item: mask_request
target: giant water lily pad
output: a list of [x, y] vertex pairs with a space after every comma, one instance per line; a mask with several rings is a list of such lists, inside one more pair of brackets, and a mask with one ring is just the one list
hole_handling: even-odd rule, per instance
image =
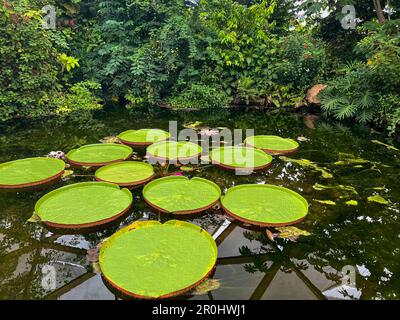
[[192, 179], [182, 176], [170, 176], [155, 180], [144, 187], [143, 192], [145, 201], [151, 206], [164, 213], [188, 214], [201, 212], [210, 208], [218, 201], [221, 195], [221, 191], [218, 185], [208, 180], [196, 177]]
[[0, 189], [20, 189], [43, 185], [60, 179], [65, 169], [65, 164], [62, 160], [51, 158], [27, 158], [25, 159], [21, 159], [0, 164]]
[[259, 170], [267, 168], [271, 165], [273, 158], [268, 154], [260, 150], [252, 148], [242, 147], [222, 147], [211, 150], [210, 157], [212, 163], [224, 168], [229, 169], [235, 170], [239, 169], [246, 170]]
[[98, 169], [95, 174], [96, 180], [108, 182], [118, 184], [119, 186], [132, 187], [141, 185], [151, 180], [154, 176], [154, 172], [153, 167], [149, 164], [144, 162], [134, 161], [127, 161], [108, 165], [104, 167]]
[[202, 148], [198, 145], [190, 142], [182, 141], [178, 142], [174, 141], [165, 141], [163, 142], [155, 143], [147, 148], [147, 155], [149, 158], [164, 161], [186, 161], [198, 158], [202, 152]]
[[67, 153], [66, 157], [69, 162], [74, 165], [79, 166], [98, 167], [125, 160], [129, 158], [132, 154], [133, 150], [129, 147], [124, 145], [116, 144], [94, 144], [83, 146], [77, 149], [72, 150]]
[[295, 140], [284, 138], [278, 136], [264, 135], [255, 136], [249, 137], [244, 141], [246, 145], [260, 149], [269, 154], [276, 155], [292, 154], [298, 150], [299, 144]]
[[117, 232], [104, 242], [100, 251], [99, 262], [103, 277], [114, 289], [128, 296], [151, 299], [172, 297], [186, 292], [195, 287], [208, 277], [215, 265], [218, 254], [216, 244], [210, 234], [196, 225], [187, 222], [171, 220], [163, 224], [156, 221], [145, 221], [137, 222]]
[[265, 226], [285, 226], [294, 224], [299, 222], [305, 218], [308, 212], [308, 203], [301, 195], [289, 189], [272, 185], [266, 185], [249, 184], [245, 185], [241, 185], [228, 189], [225, 196], [220, 199], [224, 210], [230, 215], [240, 221], [254, 225]]
[[148, 146], [154, 143], [169, 139], [170, 137], [170, 133], [159, 129], [141, 129], [139, 130], [129, 130], [122, 133], [118, 136], [121, 142], [128, 145], [137, 146]]
[[106, 224], [115, 220], [128, 211], [132, 203], [132, 195], [128, 189], [120, 189], [118, 185], [102, 182], [84, 182], [70, 185], [57, 189], [43, 196], [35, 205], [35, 211], [43, 223], [53, 228], [68, 229], [82, 229]]

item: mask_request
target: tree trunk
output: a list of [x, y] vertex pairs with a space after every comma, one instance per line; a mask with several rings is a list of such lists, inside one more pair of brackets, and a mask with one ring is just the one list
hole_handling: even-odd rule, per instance
[[380, 24], [384, 24], [386, 20], [381, 4], [380, 0], [373, 0], [374, 5], [377, 15], [378, 19]]

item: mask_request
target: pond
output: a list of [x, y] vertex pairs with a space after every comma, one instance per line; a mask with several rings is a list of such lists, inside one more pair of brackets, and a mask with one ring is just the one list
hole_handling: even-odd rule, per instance
[[[297, 160], [306, 158], [314, 163], [314, 167], [285, 158], [275, 157], [271, 167], [251, 175], [240, 175], [212, 166], [205, 165], [194, 171], [182, 173], [188, 176], [196, 176], [212, 180], [224, 190], [238, 184], [253, 183], [267, 183], [289, 188], [303, 195], [310, 204], [309, 213], [305, 220], [296, 226], [312, 235], [299, 237], [296, 242], [278, 237], [272, 243], [264, 233], [227, 220], [221, 211], [211, 210], [204, 215], [188, 220], [203, 227], [213, 235], [218, 245], [218, 257], [216, 270], [213, 276], [220, 283], [211, 292], [182, 298], [189, 299], [397, 299], [400, 294], [400, 185], [400, 152], [370, 141], [384, 141], [384, 137], [361, 126], [344, 126], [317, 120], [314, 130], [306, 126], [303, 117], [294, 113], [253, 111], [243, 112], [226, 110], [213, 113], [175, 112], [165, 110], [145, 113], [108, 112], [82, 128], [72, 124], [43, 123], [29, 126], [24, 124], [1, 128], [0, 163], [20, 158], [46, 155], [51, 151], [67, 151], [86, 144], [96, 143], [103, 137], [116, 135], [128, 129], [151, 128], [169, 129], [169, 120], [177, 120], [179, 130], [184, 124], [198, 121], [211, 128], [226, 127], [230, 129], [254, 129], [256, 134], [271, 134], [296, 139], [302, 136], [299, 153], [289, 157]], [[94, 180], [91, 172], [77, 172], [66, 181], [57, 183], [49, 189], [30, 193], [0, 193], [0, 299], [115, 299], [115, 295], [107, 289], [99, 275], [93, 271], [87, 250], [92, 249], [122, 226], [139, 219], [159, 219], [158, 214], [145, 203], [140, 190], [133, 190], [134, 202], [131, 214], [118, 226], [111, 227], [103, 231], [84, 235], [64, 235], [52, 234], [39, 225], [26, 221], [32, 216], [35, 202], [46, 193], [66, 184]], [[42, 283], [51, 270], [56, 270], [56, 282], [50, 288]], [[140, 160], [144, 155], [144, 150], [135, 149]], [[171, 166], [169, 172], [180, 172], [179, 168]], [[350, 281], [342, 278], [348, 272]], [[169, 218], [161, 216], [163, 222]]]

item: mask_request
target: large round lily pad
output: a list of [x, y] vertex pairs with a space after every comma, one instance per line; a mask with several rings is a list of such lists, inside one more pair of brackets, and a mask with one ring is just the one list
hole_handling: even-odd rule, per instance
[[116, 290], [126, 295], [138, 298], [153, 299], [166, 298], [179, 295], [195, 287], [210, 275], [215, 265], [218, 255], [216, 243], [209, 233], [197, 226], [187, 222], [172, 220], [162, 224], [156, 221], [139, 221], [119, 231], [106, 240], [103, 244], [99, 256], [99, 264], [104, 279]]
[[166, 141], [162, 142], [156, 143], [147, 148], [147, 156], [151, 159], [159, 160], [164, 161], [187, 161], [198, 158], [202, 152], [202, 148], [198, 145], [190, 142], [182, 141], [178, 142], [174, 141]]
[[0, 189], [20, 189], [43, 185], [60, 179], [65, 169], [65, 164], [62, 160], [50, 158], [28, 158], [8, 162], [0, 164]]
[[212, 163], [224, 168], [234, 170], [261, 170], [269, 167], [272, 163], [273, 158], [271, 156], [260, 150], [252, 148], [242, 147], [234, 146], [236, 147], [224, 147], [213, 149], [210, 153], [210, 158], [212, 161]]
[[119, 144], [98, 144], [86, 145], [68, 152], [66, 156], [67, 160], [72, 164], [78, 166], [83, 166], [98, 167], [106, 165], [117, 162], [123, 161], [129, 158], [132, 154], [133, 150], [128, 146], [123, 145]]
[[169, 139], [170, 137], [170, 133], [159, 129], [141, 129], [139, 130], [129, 130], [122, 133], [118, 136], [122, 143], [129, 145], [136, 146], [148, 146], [154, 143]]
[[299, 222], [305, 218], [308, 212], [308, 203], [301, 195], [289, 189], [272, 185], [266, 185], [249, 184], [245, 185], [241, 185], [228, 189], [225, 196], [221, 198], [222, 207], [228, 214], [240, 221], [254, 225], [265, 226], [285, 226], [294, 224]]
[[191, 179], [181, 176], [170, 176], [155, 180], [146, 185], [143, 191], [145, 201], [151, 206], [164, 213], [188, 214], [201, 212], [210, 208], [218, 201], [221, 195], [221, 190], [218, 185], [208, 180], [196, 177]]
[[282, 155], [291, 154], [297, 151], [299, 147], [299, 145], [295, 140], [284, 138], [278, 136], [264, 135], [255, 136], [249, 137], [245, 140], [245, 144], [248, 146], [254, 147], [263, 151], [269, 154], [276, 155]]
[[154, 171], [153, 166], [149, 164], [144, 162], [134, 161], [126, 161], [105, 166], [98, 169], [95, 174], [96, 180], [114, 183], [120, 186], [128, 187], [132, 187], [141, 185], [153, 179], [154, 175]]
[[35, 212], [43, 223], [53, 228], [68, 229], [82, 229], [107, 224], [115, 220], [120, 217], [128, 211], [132, 203], [132, 195], [128, 189], [120, 189], [118, 185], [102, 182], [85, 182], [70, 185], [57, 189], [43, 196], [35, 205]]

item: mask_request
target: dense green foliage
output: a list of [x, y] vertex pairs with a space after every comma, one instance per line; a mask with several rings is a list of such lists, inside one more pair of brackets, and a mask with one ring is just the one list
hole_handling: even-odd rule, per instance
[[[65, 119], [89, 119], [93, 110], [102, 109], [101, 101], [130, 109], [160, 105], [168, 106], [175, 109], [216, 109], [232, 104], [259, 104], [278, 107], [294, 107], [306, 105], [304, 98], [308, 89], [318, 83], [328, 83], [328, 88], [321, 93], [323, 112], [338, 120], [351, 119], [365, 123], [372, 123], [387, 130], [391, 134], [395, 133], [400, 117], [399, 79], [400, 55], [399, 9], [393, 0], [389, 15], [377, 7], [378, 2], [384, 7], [384, 0], [305, 1], [301, 4], [286, 0], [201, 0], [197, 3], [183, 0], [55, 0], [49, 2], [57, 7], [57, 30], [41, 29], [41, 1], [1, 1], [0, 11], [0, 122], [17, 118], [35, 118], [52, 115]], [[359, 22], [356, 28], [346, 29], [340, 24], [345, 15], [341, 9], [348, 4], [355, 6]], [[321, 16], [322, 10], [329, 10], [329, 15]]]

